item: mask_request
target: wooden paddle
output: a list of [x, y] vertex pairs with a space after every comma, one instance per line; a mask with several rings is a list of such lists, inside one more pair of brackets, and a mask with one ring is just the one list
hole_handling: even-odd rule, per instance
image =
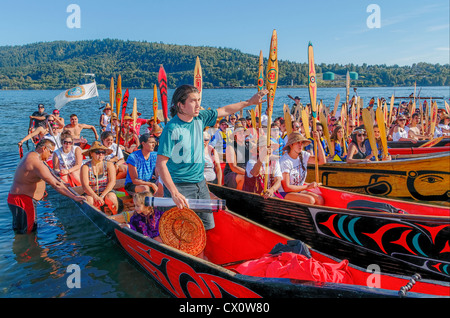
[[133, 128], [137, 127], [136, 126], [137, 116], [137, 100], [138, 99], [134, 98], [133, 107], [132, 116], [131, 116], [133, 119]]
[[168, 87], [167, 82], [167, 76], [165, 71], [163, 65], [161, 65], [159, 70], [158, 77], [159, 86], [162, 109], [164, 121], [165, 124], [167, 124], [168, 118], [168, 110], [167, 91]]
[[255, 111], [256, 110], [252, 109], [250, 111], [251, 118], [252, 128], [253, 129], [256, 134], [258, 130], [257, 131], [256, 115]]
[[365, 128], [372, 150], [373, 153], [375, 157], [376, 161], [378, 161], [378, 150], [374, 134], [373, 125], [373, 118], [370, 112], [367, 108], [363, 108], [362, 115]]
[[[314, 60], [314, 54], [313, 47], [311, 42], [309, 42], [308, 47], [308, 84], [310, 100], [311, 105], [311, 109], [313, 124], [313, 131], [316, 131], [317, 111], [317, 103], [316, 105], [317, 97], [317, 88], [315, 67]], [[319, 183], [318, 155], [318, 143], [314, 140], [315, 156], [315, 178], [317, 183]]]
[[[115, 97], [114, 84], [114, 79], [115, 78], [111, 77], [110, 85], [109, 98], [111, 109], [115, 110], [114, 109], [114, 101]], [[119, 116], [118, 112], [117, 115]]]
[[387, 120], [388, 126], [387, 128], [389, 129], [392, 123], [393, 113], [393, 108], [395, 99], [394, 94], [391, 97], [390, 103], [390, 107], [388, 121]]
[[347, 154], [347, 143], [346, 143], [348, 139], [348, 128], [347, 111], [346, 104], [344, 103], [341, 108], [341, 124], [344, 132], [343, 136], [344, 142], [343, 140], [344, 156]]
[[435, 145], [441, 141], [444, 137], [445, 136], [442, 136], [432, 139], [429, 141], [419, 146], [419, 148], [424, 148], [431, 147]]
[[445, 101], [444, 102], [447, 115], [450, 115], [450, 108], [449, 104]]
[[[266, 84], [267, 90], [269, 91], [267, 100], [268, 106], [267, 111], [268, 115], [267, 128], [267, 149], [269, 150], [271, 147], [271, 129], [271, 125], [273, 110], [274, 99], [278, 81], [278, 70], [277, 51], [278, 47], [277, 42], [277, 35], [276, 30], [273, 30], [271, 40], [269, 57], [267, 69]], [[267, 190], [269, 174], [269, 156], [266, 156], [266, 167], [264, 183], [264, 192]]]
[[[259, 58], [258, 75], [258, 80], [257, 82], [258, 92], [264, 89], [264, 71], [263, 54], [261, 49]], [[255, 129], [263, 127], [262, 126], [262, 122], [261, 124], [262, 116], [262, 104], [257, 104], [258, 110], [258, 127], [254, 126]]]
[[350, 79], [349, 72], [347, 69], [346, 78], [346, 104], [349, 105], [349, 95], [350, 83]]
[[288, 135], [292, 133], [292, 120], [289, 107], [288, 105], [284, 104], [284, 114], [285, 124], [286, 130]]
[[380, 137], [382, 146], [383, 154], [383, 158], [386, 158], [388, 155], [388, 151], [387, 138], [386, 129], [385, 118], [383, 113], [381, 109], [377, 109], [376, 112], [376, 119], [380, 133]]
[[339, 103], [340, 99], [340, 95], [338, 93], [335, 99], [334, 106], [333, 114], [331, 115], [336, 116]]
[[119, 114], [117, 114], [118, 118], [121, 118], [120, 119], [120, 126], [118, 127], [116, 127], [116, 144], [117, 142], [116, 156], [117, 156], [119, 148], [120, 142], [120, 130], [123, 126], [124, 117], [126, 110], [129, 97], [129, 93], [128, 88], [125, 93], [123, 98], [122, 109], [122, 113], [119, 117]]
[[119, 115], [121, 106], [122, 98], [122, 85], [121, 76], [119, 73], [117, 81], [116, 95], [116, 100], [117, 116]]
[[327, 117], [325, 113], [324, 115], [320, 116], [320, 123], [322, 124], [323, 128], [323, 133], [326, 141], [327, 141], [329, 152], [329, 156], [330, 158], [334, 158], [335, 147], [334, 146], [334, 142], [331, 141], [327, 121]]
[[301, 118], [305, 133], [306, 138], [311, 138], [311, 136], [309, 126], [309, 116], [308, 112], [306, 108], [303, 108], [301, 112]]
[[432, 106], [431, 104], [430, 113], [431, 113], [430, 116], [431, 120], [430, 125], [430, 133], [432, 137], [434, 134], [436, 124], [437, 114], [437, 104], [434, 100]]
[[199, 58], [197, 55], [196, 62], [194, 72], [194, 85], [199, 91], [200, 103], [201, 101], [202, 95], [203, 77], [202, 73], [202, 69]]
[[157, 120], [158, 106], [157, 87], [156, 83], [154, 86], [153, 93], [153, 106], [154, 122], [155, 126], [157, 124]]

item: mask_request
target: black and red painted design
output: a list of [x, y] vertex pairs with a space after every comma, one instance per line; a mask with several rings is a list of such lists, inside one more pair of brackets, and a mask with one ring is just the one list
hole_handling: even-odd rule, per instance
[[122, 247], [161, 285], [174, 296], [178, 298], [192, 297], [193, 298], [221, 298], [226, 297], [261, 298], [258, 294], [239, 284], [222, 277], [205, 273], [200, 273], [184, 262], [180, 259], [172, 257], [135, 239], [116, 229], [115, 233]]

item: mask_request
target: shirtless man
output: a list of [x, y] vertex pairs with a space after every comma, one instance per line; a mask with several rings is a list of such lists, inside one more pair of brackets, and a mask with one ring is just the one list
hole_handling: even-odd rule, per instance
[[7, 201], [13, 217], [13, 230], [21, 234], [29, 233], [36, 230], [37, 224], [35, 203], [43, 198], [46, 186], [46, 182], [54, 188], [58, 192], [80, 203], [86, 199], [82, 196], [74, 195], [62, 182], [54, 177], [44, 162], [50, 158], [56, 145], [50, 140], [44, 139], [37, 144], [35, 151], [27, 153], [17, 167]]
[[70, 117], [70, 124], [69, 124], [65, 126], [65, 130], [69, 130], [74, 140], [74, 144], [83, 148], [84, 145], [87, 144], [87, 140], [85, 138], [81, 137], [81, 131], [84, 129], [90, 129], [94, 132], [95, 136], [95, 139], [98, 140], [99, 138], [98, 134], [94, 126], [85, 124], [79, 124], [77, 115], [73, 114]]

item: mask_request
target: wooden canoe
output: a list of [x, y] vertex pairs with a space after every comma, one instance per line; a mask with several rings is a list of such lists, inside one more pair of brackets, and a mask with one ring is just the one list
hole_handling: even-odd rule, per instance
[[[352, 283], [321, 282], [314, 280], [302, 280], [279, 277], [275, 278], [248, 276], [244, 274], [239, 274], [239, 265], [250, 260], [258, 260], [268, 254], [276, 246], [292, 242], [292, 238], [269, 229], [228, 210], [214, 213], [215, 228], [207, 232], [207, 242], [205, 252], [207, 260], [196, 257], [145, 236], [113, 220], [98, 209], [86, 203], [74, 202], [80, 209], [100, 230], [119, 244], [135, 262], [143, 268], [145, 272], [174, 297], [184, 298], [188, 297], [207, 298], [256, 298], [267, 297], [271, 298], [326, 297], [412, 297], [416, 298], [445, 297], [450, 294], [450, 283], [440, 280], [430, 280], [426, 278], [419, 280], [406, 276], [379, 273], [379, 286], [371, 287], [367, 284], [372, 274], [363, 268], [349, 264], [346, 269], [352, 278]], [[343, 261], [310, 248], [311, 257], [319, 262], [337, 265]]]
[[[324, 187], [319, 188], [327, 206], [317, 206], [275, 198], [265, 199], [260, 195], [213, 184], [208, 184], [210, 191], [220, 198], [225, 200], [229, 209], [243, 216], [279, 232], [304, 242], [313, 248], [340, 258], [348, 259], [353, 264], [363, 267], [377, 264], [383, 272], [411, 275], [417, 271], [425, 277], [450, 280], [450, 251], [449, 247], [450, 229], [450, 209], [417, 203], [392, 200], [383, 200], [372, 197]], [[364, 200], [387, 203], [408, 213], [407, 214], [375, 212], [347, 209], [347, 203], [357, 200]], [[437, 217], [434, 213], [442, 215]]]
[[[408, 198], [423, 201], [449, 201], [450, 189], [449, 191], [450, 177], [450, 153], [439, 153], [423, 157], [408, 159], [351, 164], [344, 162], [331, 162], [319, 166], [320, 182], [325, 186], [366, 194], [402, 198]], [[314, 181], [314, 165], [308, 165], [308, 173], [306, 182], [310, 182]]]

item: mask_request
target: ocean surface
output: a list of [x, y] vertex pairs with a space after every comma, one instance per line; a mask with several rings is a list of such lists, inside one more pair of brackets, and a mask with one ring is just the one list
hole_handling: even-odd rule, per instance
[[[2, 114], [0, 123], [0, 298], [46, 298], [61, 297], [76, 298], [81, 297], [104, 298], [166, 298], [170, 296], [163, 290], [134, 263], [120, 247], [110, 240], [93, 224], [79, 210], [68, 198], [52, 193], [39, 203], [37, 210], [38, 228], [36, 234], [18, 235], [12, 231], [12, 217], [6, 202], [8, 193], [19, 158], [17, 143], [26, 135], [30, 116], [36, 110], [39, 103], [44, 103], [49, 114], [54, 108], [54, 98], [62, 91], [0, 91], [0, 106]], [[99, 120], [102, 110], [100, 109], [109, 98], [109, 90], [99, 90], [99, 97], [84, 101], [74, 101], [67, 104], [61, 109], [61, 115], [69, 124], [69, 116], [74, 113], [78, 115], [80, 123], [95, 125], [99, 132]], [[255, 93], [257, 89], [211, 89], [203, 91], [202, 106], [215, 108], [248, 99]], [[386, 88], [359, 88], [357, 92], [367, 106], [371, 97], [385, 97], [389, 104], [390, 96], [408, 96], [415, 91], [413, 87], [399, 88], [390, 87]], [[291, 106], [293, 102], [288, 96], [300, 96], [303, 104], [309, 103], [308, 88], [279, 88], [276, 92], [274, 111], [274, 116], [281, 116], [283, 104]], [[132, 110], [133, 100], [137, 99], [138, 111], [142, 113], [142, 118], [150, 118], [153, 114], [152, 106], [153, 90], [130, 90], [130, 95], [128, 109]], [[436, 100], [440, 108], [444, 108], [444, 100], [449, 101], [450, 91], [449, 87], [425, 87], [416, 89], [424, 97], [444, 97]], [[332, 106], [338, 93], [341, 102], [345, 100], [345, 88], [322, 88], [318, 87], [318, 100], [322, 99], [325, 106]], [[67, 283], [72, 272], [68, 268], [72, 265], [78, 265], [81, 273], [80, 288], [70, 288]], [[91, 143], [94, 139], [94, 134], [89, 130], [81, 133]], [[24, 152], [33, 150], [31, 143], [29, 148], [24, 144]], [[172, 88], [169, 92], [169, 104], [174, 90]]]

